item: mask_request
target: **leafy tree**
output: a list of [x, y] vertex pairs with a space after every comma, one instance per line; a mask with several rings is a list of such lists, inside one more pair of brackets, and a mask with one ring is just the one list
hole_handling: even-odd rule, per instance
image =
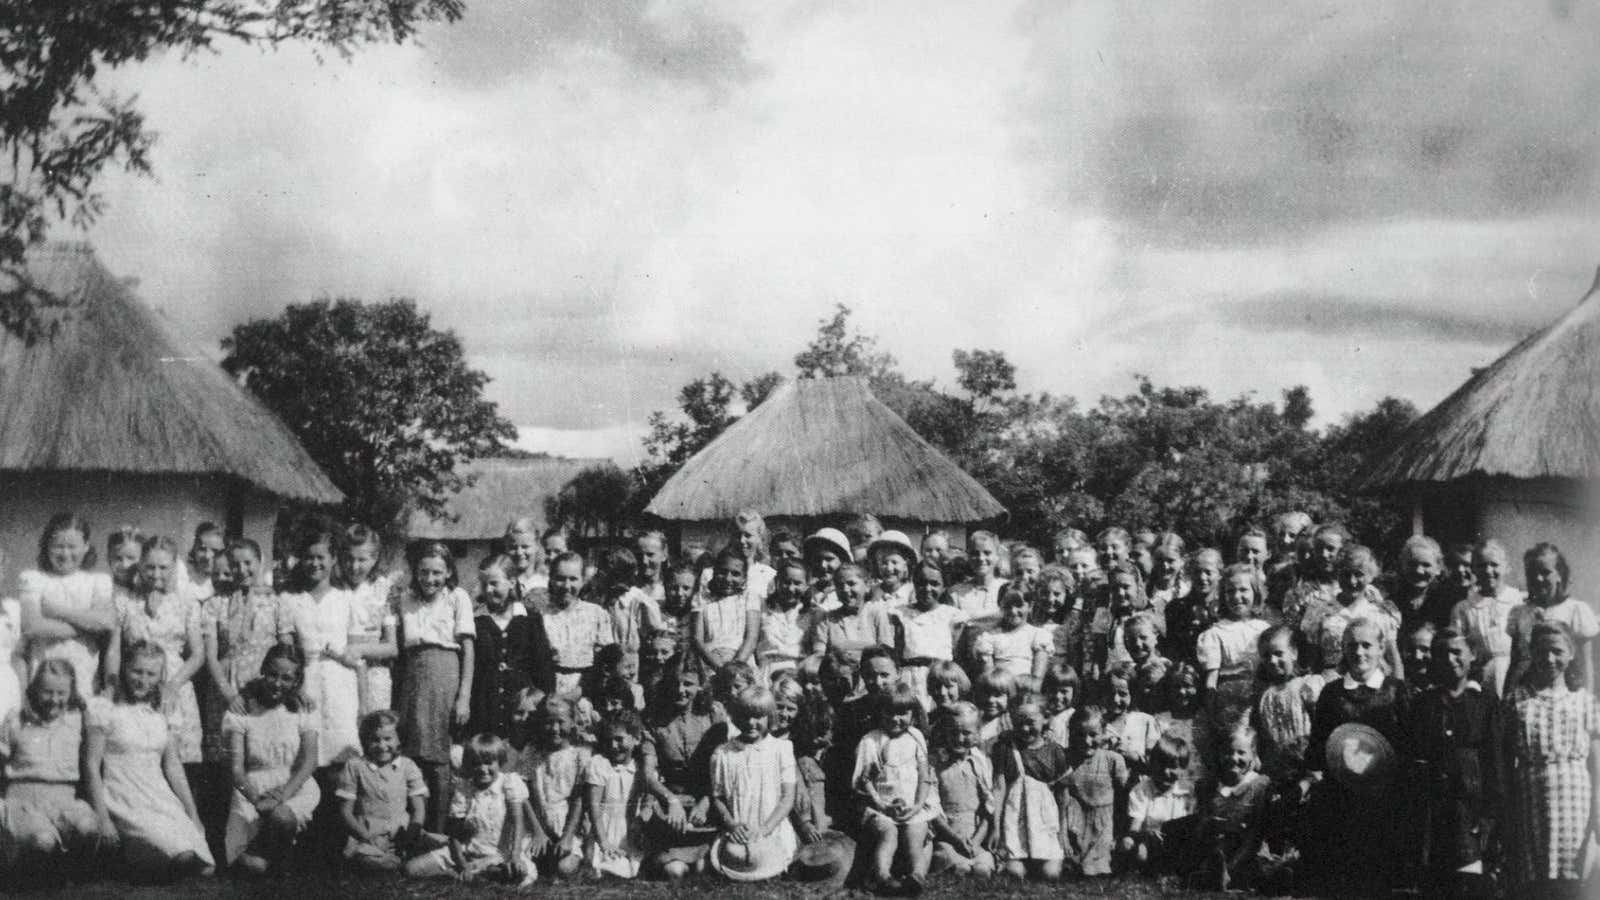
[[740, 395], [747, 411], [753, 409], [765, 400], [775, 390], [785, 382], [785, 377], [780, 373], [774, 371], [762, 374], [746, 382], [740, 389]]
[[616, 536], [621, 534], [633, 501], [634, 482], [630, 475], [613, 465], [606, 464], [584, 468], [554, 496], [546, 499], [546, 519], [553, 525], [564, 525], [578, 536]]
[[446, 498], [467, 484], [455, 471], [462, 462], [502, 452], [516, 430], [482, 394], [489, 377], [466, 365], [461, 343], [454, 333], [433, 329], [429, 318], [407, 298], [372, 304], [344, 299], [292, 305], [276, 318], [254, 320], [235, 327], [223, 344], [222, 366], [280, 416], [347, 497], [345, 514], [396, 535], [403, 526], [403, 516], [413, 508], [441, 516]]
[[[0, 89], [0, 156], [11, 161], [9, 179], [0, 185], [0, 270], [19, 270], [27, 247], [43, 239], [53, 218], [82, 227], [93, 221], [104, 207], [95, 183], [110, 166], [148, 175], [154, 137], [133, 100], [100, 90], [95, 80], [102, 73], [171, 50], [185, 57], [229, 43], [273, 48], [288, 43], [308, 43], [346, 56], [365, 43], [408, 40], [422, 22], [458, 20], [464, 0], [45, 0], [0, 3], [0, 58], [8, 77]], [[31, 341], [40, 335], [41, 322], [32, 306], [48, 300], [37, 287], [25, 284], [0, 293], [0, 324]]]
[[648, 419], [649, 432], [644, 439], [645, 457], [634, 473], [639, 486], [638, 497], [641, 506], [685, 462], [736, 420], [731, 408], [736, 389], [734, 383], [719, 372], [712, 372], [709, 376], [695, 379], [680, 389], [678, 397], [679, 417], [657, 410]]
[[861, 375], [877, 378], [891, 373], [897, 363], [893, 356], [878, 350], [876, 339], [850, 330], [849, 326], [850, 308], [842, 304], [837, 304], [832, 318], [819, 321], [818, 334], [805, 350], [795, 356], [793, 362], [801, 378], [815, 378], [839, 376]]

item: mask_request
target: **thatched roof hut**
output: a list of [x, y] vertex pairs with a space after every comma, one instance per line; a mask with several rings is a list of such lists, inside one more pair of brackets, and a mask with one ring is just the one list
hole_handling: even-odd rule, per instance
[[1394, 493], [1413, 502], [1418, 528], [1450, 540], [1498, 537], [1516, 552], [1539, 540], [1566, 541], [1568, 546], [1592, 546], [1584, 515], [1600, 472], [1600, 284], [1600, 275], [1577, 306], [1555, 323], [1527, 337], [1417, 421], [1360, 482], [1364, 489]]
[[894, 526], [948, 527], [994, 519], [1006, 510], [983, 486], [923, 438], [872, 393], [864, 378], [841, 377], [787, 382], [683, 465], [652, 499], [645, 512], [678, 523], [709, 523], [719, 533], [740, 509], [754, 509], [771, 519], [792, 519], [803, 528], [825, 519], [870, 512]]
[[447, 499], [443, 515], [437, 519], [422, 512], [413, 513], [408, 528], [410, 537], [440, 541], [452, 547], [458, 557], [458, 573], [464, 582], [473, 582], [477, 564], [503, 536], [510, 521], [528, 516], [536, 521], [542, 531], [549, 524], [546, 518], [547, 500], [556, 497], [573, 478], [586, 469], [613, 464], [607, 459], [546, 457], [520, 458], [498, 457], [475, 460], [461, 467], [460, 473], [474, 479], [472, 484]]
[[8, 500], [0, 508], [0, 544], [18, 564], [27, 558], [46, 517], [62, 508], [86, 514], [101, 529], [127, 524], [179, 538], [201, 520], [210, 519], [256, 536], [270, 547], [271, 523], [279, 499], [330, 505], [343, 497], [286, 426], [207, 356], [179, 342], [127, 284], [110, 275], [86, 244], [56, 244], [29, 252], [26, 278], [53, 299], [43, 310], [49, 322], [45, 335], [31, 345], [8, 331], [0, 333], [0, 483]]

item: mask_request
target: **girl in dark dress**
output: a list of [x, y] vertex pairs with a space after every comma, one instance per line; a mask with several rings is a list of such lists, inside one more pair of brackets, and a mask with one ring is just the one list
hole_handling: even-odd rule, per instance
[[522, 690], [543, 682], [538, 670], [552, 658], [539, 612], [512, 600], [513, 586], [511, 559], [502, 554], [487, 557], [479, 566], [480, 607], [475, 619], [476, 631], [473, 686], [468, 734], [492, 733], [509, 740], [514, 735], [513, 718]]

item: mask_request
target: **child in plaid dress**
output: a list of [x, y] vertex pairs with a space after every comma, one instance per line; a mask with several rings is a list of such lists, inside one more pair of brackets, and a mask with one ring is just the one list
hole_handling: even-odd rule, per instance
[[1600, 792], [1596, 792], [1593, 777], [1600, 745], [1600, 705], [1591, 693], [1575, 686], [1576, 641], [1564, 625], [1543, 622], [1531, 631], [1531, 667], [1527, 679], [1505, 700], [1505, 746], [1511, 761], [1511, 857], [1513, 874], [1523, 889], [1552, 893], [1569, 886], [1575, 895], [1583, 872], [1585, 842], [1593, 836], [1600, 818]]

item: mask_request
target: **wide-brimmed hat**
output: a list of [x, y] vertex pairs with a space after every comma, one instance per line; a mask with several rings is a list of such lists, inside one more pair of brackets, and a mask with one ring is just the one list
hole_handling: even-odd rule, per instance
[[853, 559], [851, 545], [845, 534], [838, 529], [830, 528], [822, 528], [804, 539], [803, 544], [803, 550], [810, 551], [813, 546], [820, 546], [836, 552], [845, 563]]
[[783, 851], [783, 843], [770, 838], [743, 844], [719, 836], [709, 851], [709, 863], [717, 872], [731, 880], [741, 882], [751, 882], [768, 880], [784, 873], [791, 861]]
[[807, 882], [821, 882], [841, 880], [847, 875], [854, 857], [854, 842], [847, 836], [837, 831], [828, 831], [820, 835], [816, 840], [799, 848], [790, 873], [797, 880]]
[[905, 555], [909, 563], [914, 564], [918, 561], [918, 554], [916, 549], [904, 533], [896, 530], [889, 530], [883, 532], [869, 544], [868, 549], [869, 558], [876, 554], [880, 549], [892, 548], [901, 552]]
[[1379, 794], [1392, 785], [1396, 774], [1396, 757], [1391, 743], [1376, 729], [1360, 723], [1347, 723], [1334, 729], [1327, 741], [1325, 752], [1327, 770], [1336, 780], [1354, 792], [1367, 795]]

